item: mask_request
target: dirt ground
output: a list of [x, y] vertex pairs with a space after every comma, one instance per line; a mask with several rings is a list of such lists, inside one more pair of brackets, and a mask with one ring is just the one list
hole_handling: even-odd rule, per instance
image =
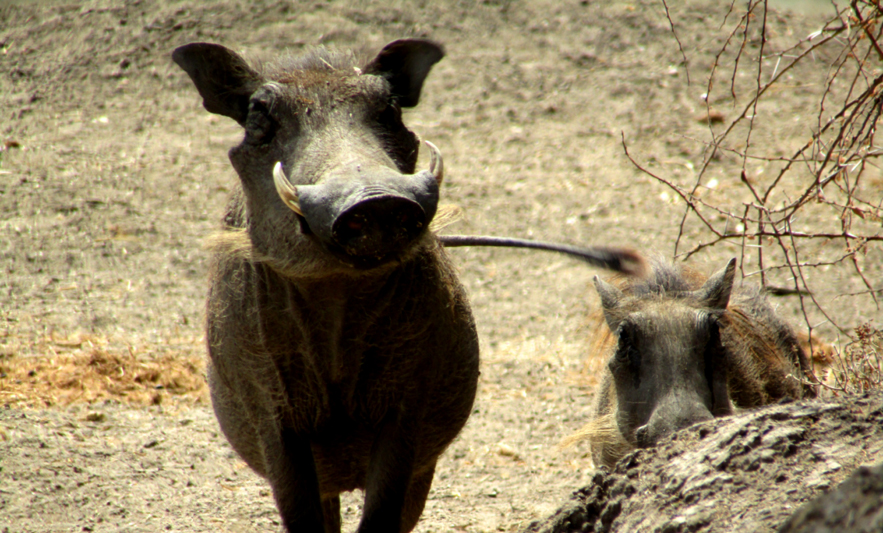
[[[687, 59], [686, 66], [660, 1], [332, 1], [298, 2], [227, 0], [208, 2], [164, 0], [0, 1], [0, 163], [0, 528], [2, 532], [135, 531], [263, 531], [280, 529], [268, 487], [238, 459], [219, 433], [201, 381], [207, 257], [202, 242], [216, 228], [235, 175], [225, 153], [242, 135], [234, 122], [205, 112], [188, 78], [169, 60], [172, 48], [191, 41], [219, 42], [258, 58], [318, 45], [377, 48], [401, 36], [425, 36], [446, 44], [447, 57], [432, 70], [419, 107], [405, 115], [406, 125], [441, 148], [447, 170], [442, 200], [462, 207], [466, 218], [445, 232], [506, 235], [591, 244], [626, 244], [645, 252], [672, 256], [684, 207], [668, 188], [635, 169], [623, 154], [622, 137], [634, 157], [675, 182], [690, 186], [709, 136], [703, 97], [709, 70], [730, 28], [724, 22], [728, 2], [708, 0], [668, 6]], [[588, 316], [596, 307], [589, 281], [599, 271], [558, 256], [519, 250], [452, 250], [474, 309], [482, 346], [482, 375], [475, 410], [465, 429], [442, 458], [419, 531], [517, 531], [554, 511], [566, 496], [589, 481], [594, 471], [586, 448], [559, 449], [558, 441], [584, 424], [601, 361], [587, 356]], [[791, 154], [817, 125], [818, 100], [832, 55], [822, 50], [789, 74], [786, 85], [761, 106], [753, 142], [775, 155]], [[848, 264], [836, 263], [813, 270], [817, 297], [838, 323], [850, 328], [870, 321], [879, 328], [883, 317]], [[742, 159], [728, 152], [713, 162], [704, 198], [738, 203], [751, 200], [739, 181]], [[771, 14], [769, 50], [783, 50], [822, 27], [820, 14]], [[690, 261], [714, 270], [741, 252], [736, 244], [705, 249]], [[883, 250], [874, 246], [861, 260], [869, 280], [883, 280]], [[864, 196], [883, 200], [883, 176], [877, 167], [863, 182]], [[345, 528], [352, 531], [360, 515], [358, 493], [343, 501]], [[804, 323], [796, 298], [776, 300], [782, 313], [796, 324]], [[833, 342], [845, 340], [812, 309], [808, 320]], [[772, 163], [753, 161], [747, 170], [760, 182], [775, 174]], [[831, 212], [809, 210], [803, 223], [814, 228], [830, 223]], [[694, 219], [683, 230], [690, 247], [707, 238]], [[840, 243], [807, 243], [806, 254], [836, 254]], [[713, 101], [725, 122], [736, 111], [732, 101]], [[787, 286], [786, 273], [772, 272], [772, 283]], [[753, 75], [747, 60], [739, 79]]]

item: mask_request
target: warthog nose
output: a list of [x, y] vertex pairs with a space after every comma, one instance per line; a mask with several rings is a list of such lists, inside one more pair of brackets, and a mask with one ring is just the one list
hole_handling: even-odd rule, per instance
[[644, 448], [653, 446], [655, 444], [650, 437], [648, 425], [643, 425], [636, 429], [635, 434], [636, 443], [638, 447]]
[[332, 239], [350, 256], [364, 256], [381, 257], [404, 248], [420, 235], [426, 224], [426, 214], [421, 206], [415, 201], [399, 196], [381, 196], [360, 201], [340, 214], [334, 222], [332, 229]]
[[638, 447], [651, 447], [656, 445], [661, 439], [675, 432], [693, 425], [714, 418], [706, 406], [699, 402], [678, 402], [666, 404], [663, 408], [656, 411], [648, 423], [639, 427], [635, 431], [635, 442]]

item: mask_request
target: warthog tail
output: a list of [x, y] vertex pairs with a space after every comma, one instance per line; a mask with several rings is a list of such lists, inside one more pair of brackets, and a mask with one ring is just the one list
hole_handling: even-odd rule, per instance
[[626, 248], [608, 247], [587, 247], [515, 238], [484, 236], [452, 235], [441, 235], [437, 238], [446, 247], [479, 246], [522, 248], [534, 249], [561, 253], [596, 266], [612, 270], [633, 276], [643, 276], [647, 270], [647, 265], [643, 257], [635, 251]]

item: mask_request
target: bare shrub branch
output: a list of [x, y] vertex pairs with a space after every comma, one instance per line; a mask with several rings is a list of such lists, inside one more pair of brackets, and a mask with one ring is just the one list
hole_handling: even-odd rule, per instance
[[[646, 168], [630, 154], [623, 134], [622, 144], [626, 157], [638, 170], [671, 189], [684, 204], [673, 255], [685, 259], [724, 242], [738, 243], [741, 249], [743, 276], [759, 276], [764, 287], [787, 273], [788, 292], [797, 295], [809, 336], [817, 326], [810, 317], [821, 318], [854, 344], [874, 336], [875, 325], [851, 326], [841, 323], [814, 289], [826, 283], [824, 269], [846, 264], [864, 290], [841, 295], [880, 315], [883, 280], [868, 275], [864, 257], [883, 242], [883, 196], [879, 176], [876, 185], [867, 181], [880, 173], [882, 150], [877, 134], [883, 107], [883, 8], [878, 0], [851, 0], [833, 14], [818, 31], [785, 45], [781, 36], [771, 39], [771, 13], [765, 0], [733, 1], [725, 11], [720, 29], [726, 36], [711, 65], [704, 97], [710, 141], [703, 141], [703, 158], [688, 186]], [[786, 84], [790, 78], [806, 83], [807, 72], [824, 74], [818, 83], [820, 95], [805, 141], [788, 157], [773, 153], [757, 136], [759, 131], [772, 136], [782, 125], [775, 111], [774, 93], [800, 89]], [[724, 153], [741, 158], [739, 185], [752, 198], [735, 204], [731, 198], [700, 194], [710, 168], [717, 168]], [[711, 120], [712, 105], [730, 101], [735, 114], [722, 128]], [[686, 229], [700, 226], [701, 241], [691, 242]], [[773, 168], [765, 179], [752, 177], [748, 165], [761, 165], [758, 176]], [[848, 361], [840, 373], [858, 370], [860, 364]], [[676, 24], [664, 1], [671, 31]], [[687, 57], [680, 40], [676, 37], [679, 51]], [[724, 79], [725, 93], [715, 89]]]

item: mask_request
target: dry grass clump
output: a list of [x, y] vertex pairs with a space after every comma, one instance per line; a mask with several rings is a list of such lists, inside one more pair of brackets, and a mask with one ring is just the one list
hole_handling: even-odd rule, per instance
[[834, 358], [825, 381], [829, 389], [834, 393], [860, 393], [872, 390], [883, 388], [883, 331], [873, 327], [869, 322], [855, 328], [855, 339], [845, 346]]
[[94, 347], [91, 351], [38, 357], [10, 357], [0, 360], [0, 405], [22, 407], [26, 406], [39, 407], [64, 406], [77, 402], [92, 403], [108, 400], [114, 400], [136, 406], [158, 405], [168, 401], [207, 404], [208, 392], [205, 380], [205, 364], [202, 357], [165, 354], [152, 360], [145, 360], [133, 354], [116, 354]]

